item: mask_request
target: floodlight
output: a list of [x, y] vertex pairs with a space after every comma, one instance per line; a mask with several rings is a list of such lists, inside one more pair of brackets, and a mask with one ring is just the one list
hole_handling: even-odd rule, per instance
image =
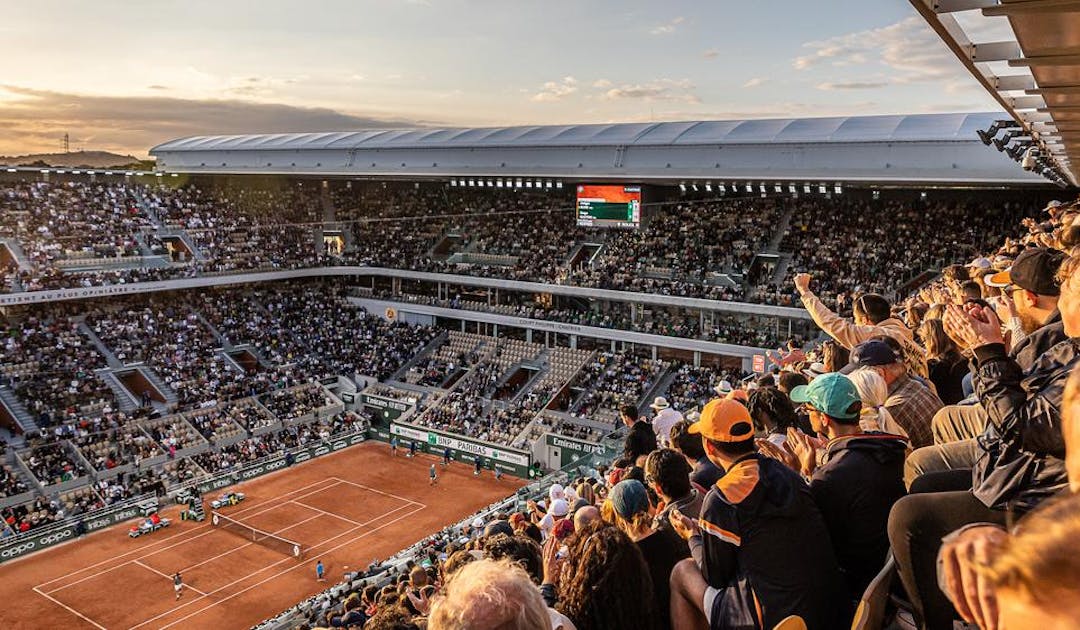
[[819, 184], [818, 189], [819, 193], [822, 194], [826, 194], [827, 190], [826, 186], [823, 184]]
[[747, 183], [745, 187], [745, 191], [749, 193], [753, 193], [753, 187], [751, 183]]
[[788, 192], [794, 194], [795, 194], [797, 189], [795, 184], [789, 184], [788, 187]]
[[679, 186], [681, 192], [685, 193], [687, 189], [685, 183], [680, 183]]
[[705, 186], [706, 193], [707, 192], [712, 192], [712, 187], [711, 183], [706, 182], [704, 186]]
[[803, 192], [808, 195], [811, 191], [811, 186], [809, 183], [805, 183], [803, 187]]

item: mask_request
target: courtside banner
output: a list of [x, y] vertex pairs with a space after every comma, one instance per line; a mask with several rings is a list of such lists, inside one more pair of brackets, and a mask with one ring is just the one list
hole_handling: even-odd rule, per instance
[[544, 435], [545, 443], [550, 447], [555, 447], [560, 449], [560, 467], [568, 465], [577, 459], [585, 455], [592, 454], [601, 454], [606, 450], [602, 445], [595, 443], [567, 437], [550, 433]]
[[[13, 540], [0, 545], [0, 562], [11, 560], [33, 552], [77, 538], [75, 523], [57, 529], [45, 529], [40, 533], [36, 534], [29, 532]], [[138, 505], [128, 505], [96, 513], [90, 518], [83, 520], [87, 533], [106, 528], [126, 520], [137, 517], [142, 515]]]
[[[529, 453], [495, 446], [487, 443], [467, 439], [422, 427], [398, 423], [391, 423], [390, 434], [417, 442], [424, 451], [439, 455], [448, 447], [455, 452], [456, 459], [473, 463], [477, 457], [488, 460], [500, 470], [522, 477], [527, 477], [531, 458]], [[400, 444], [399, 448], [408, 449], [408, 444]], [[488, 462], [481, 462], [486, 466]]]

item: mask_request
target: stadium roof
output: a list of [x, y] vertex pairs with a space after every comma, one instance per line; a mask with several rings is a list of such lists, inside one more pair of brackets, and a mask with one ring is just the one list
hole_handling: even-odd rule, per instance
[[[1079, 182], [1073, 164], [1080, 155], [1080, 3], [1075, 0], [910, 0], [912, 4], [970, 72], [990, 93], [1021, 128], [1012, 140], [1016, 143], [1032, 142], [1064, 179], [1075, 186]], [[980, 33], [996, 31], [1010, 33], [1006, 38], [989, 41], [974, 41]], [[1007, 130], [996, 126], [992, 132]]]
[[1043, 179], [1020, 170], [1008, 159], [984, 148], [975, 132], [1001, 116], [990, 112], [885, 116], [503, 127], [491, 128], [436, 128], [188, 137], [167, 142], [150, 149], [163, 170], [176, 172], [440, 177], [465, 176], [499, 177], [504, 176], [686, 181], [728, 179], [774, 181], [884, 182], [960, 184], [1041, 184]]
[[976, 130], [985, 127], [1000, 114], [924, 114], [920, 115], [757, 120], [603, 124], [477, 128], [454, 128], [371, 130], [346, 132], [197, 136], [178, 139], [154, 147], [150, 152], [206, 150], [288, 150], [382, 148], [507, 147], [722, 144], [742, 143], [899, 142], [956, 140], [967, 141], [974, 139]]

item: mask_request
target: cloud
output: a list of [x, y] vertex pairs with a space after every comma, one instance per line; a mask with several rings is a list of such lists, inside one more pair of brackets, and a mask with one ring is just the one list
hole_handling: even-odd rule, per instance
[[144, 155], [149, 147], [167, 140], [190, 135], [271, 132], [310, 132], [373, 128], [414, 127], [426, 125], [423, 121], [381, 118], [352, 114], [321, 107], [299, 107], [278, 103], [253, 102], [248, 100], [197, 100], [157, 96], [127, 97], [82, 95], [39, 90], [0, 84], [0, 90], [8, 98], [0, 99], [0, 126], [6, 129], [0, 136], [0, 154], [18, 154], [54, 150], [64, 133], [71, 133], [73, 142], [89, 150], [103, 150]]
[[[871, 66], [877, 74], [884, 68], [888, 74], [884, 84], [905, 84], [921, 82], [939, 82], [962, 81], [967, 75], [937, 36], [919, 17], [913, 16], [887, 26], [850, 33], [804, 44], [810, 53], [793, 59], [792, 65], [795, 69], [806, 70], [823, 65], [838, 67]], [[857, 80], [846, 82], [859, 87], [872, 87], [860, 85], [882, 83], [881, 79]], [[844, 89], [845, 82], [823, 83], [835, 87], [819, 89]]]
[[648, 83], [628, 84], [622, 84], [607, 90], [603, 95], [605, 100], [638, 99], [653, 101], [679, 101], [691, 104], [698, 104], [702, 101], [692, 92], [694, 85], [687, 79], [678, 80], [670, 79], [659, 79]]
[[680, 16], [673, 19], [669, 22], [655, 27], [648, 32], [653, 35], [666, 35], [674, 33], [677, 29], [679, 25], [685, 21], [684, 17]]
[[163, 85], [155, 84], [156, 85], [152, 85], [148, 86], [148, 89], [162, 91], [169, 90], [169, 88], [168, 87]]
[[890, 83], [886, 81], [851, 81], [849, 82], [826, 82], [816, 85], [817, 89], [829, 91], [834, 90], [848, 90], [875, 89], [887, 86]]
[[714, 59], [720, 57], [721, 53], [719, 49], [715, 48], [711, 48], [703, 52], [702, 56], [706, 59]]
[[601, 89], [605, 89], [610, 87], [614, 84], [610, 80], [601, 78], [597, 80], [592, 83], [593, 88]]
[[743, 84], [742, 88], [752, 88], [757, 87], [767, 82], [768, 80], [767, 78], [759, 77], [754, 77], [749, 80]]
[[552, 102], [561, 100], [577, 92], [578, 90], [578, 81], [572, 76], [567, 76], [558, 81], [549, 81], [543, 84], [541, 90], [533, 95], [530, 99], [536, 102]]

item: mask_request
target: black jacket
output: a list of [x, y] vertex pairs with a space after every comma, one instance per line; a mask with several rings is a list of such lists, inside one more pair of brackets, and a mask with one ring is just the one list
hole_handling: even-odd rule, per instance
[[810, 490], [827, 526], [838, 563], [844, 575], [849, 599], [856, 600], [862, 595], [869, 583], [884, 565], [889, 548], [887, 524], [892, 505], [905, 494], [903, 475], [907, 441], [900, 437], [883, 433], [865, 433], [831, 440], [826, 447], [824, 462], [814, 473], [810, 483]]
[[639, 418], [630, 428], [624, 440], [623, 452], [623, 456], [633, 461], [639, 456], [648, 454], [657, 449], [657, 442], [654, 430], [649, 422]]
[[981, 451], [973, 470], [973, 490], [976, 497], [990, 508], [1026, 511], [1063, 488], [1067, 482], [1064, 461], [1065, 450], [1061, 422], [1061, 405], [1065, 383], [1072, 369], [1080, 359], [1080, 340], [1069, 339], [1057, 344], [1041, 355], [1027, 372], [1023, 371], [1017, 361], [1008, 357], [1000, 343], [977, 348], [978, 374], [976, 392], [988, 415], [987, 428], [978, 440]]
[[[761, 607], [765, 628], [771, 628], [789, 615], [801, 615], [810, 630], [835, 630], [842, 597], [840, 576], [826, 526], [807, 486], [797, 473], [775, 460], [754, 453], [737, 460], [707, 494], [699, 522], [703, 535], [690, 537], [690, 550], [706, 582], [715, 588], [723, 589], [733, 583], [741, 571], [746, 577]], [[723, 627], [714, 603], [713, 629]]]
[[1037, 359], [1048, 350], [1062, 341], [1067, 339], [1059, 310], [1055, 310], [1042, 326], [1019, 342], [1012, 350], [1010, 354], [1025, 371], [1030, 369]]
[[928, 361], [929, 376], [935, 387], [937, 395], [945, 405], [952, 405], [958, 403], [964, 398], [963, 389], [963, 380], [969, 372], [968, 362], [960, 352], [954, 349], [948, 353]]

